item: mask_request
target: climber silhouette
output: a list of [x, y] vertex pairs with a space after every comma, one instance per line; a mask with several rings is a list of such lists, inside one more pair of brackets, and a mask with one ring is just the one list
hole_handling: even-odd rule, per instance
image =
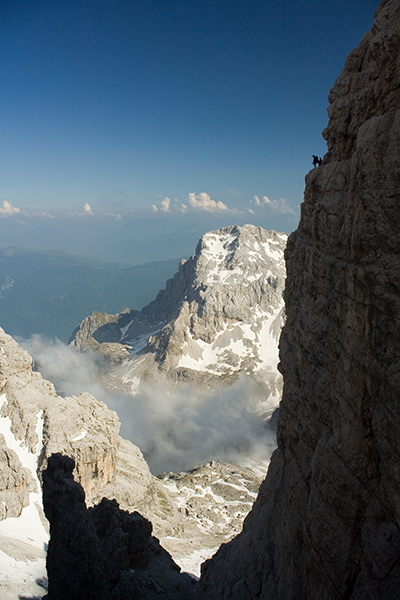
[[318, 158], [318, 156], [312, 155], [313, 160], [312, 160], [314, 168], [321, 165], [322, 163], [322, 158]]

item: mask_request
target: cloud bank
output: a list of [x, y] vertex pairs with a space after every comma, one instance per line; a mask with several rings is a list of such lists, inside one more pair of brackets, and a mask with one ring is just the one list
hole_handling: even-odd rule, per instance
[[170, 213], [174, 212], [185, 213], [191, 210], [193, 211], [210, 213], [237, 212], [235, 209], [231, 210], [226, 204], [221, 201], [215, 201], [205, 191], [198, 194], [192, 193], [189, 193], [184, 202], [182, 202], [177, 199], [173, 201], [167, 196], [162, 197], [162, 198], [158, 204], [153, 204], [152, 209], [153, 213]]
[[153, 473], [187, 470], [211, 460], [222, 460], [245, 464], [249, 459], [267, 461], [275, 446], [275, 436], [255, 411], [250, 409], [253, 381], [244, 378], [232, 386], [205, 394], [194, 388], [181, 387], [167, 384], [161, 379], [149, 385], [141, 385], [136, 396], [129, 396], [106, 388], [102, 385], [98, 359], [96, 355], [81, 354], [57, 341], [50, 341], [35, 335], [32, 339], [20, 342], [34, 358], [42, 375], [54, 383], [59, 394], [66, 396], [87, 391], [116, 411], [121, 421], [121, 435], [140, 447]]

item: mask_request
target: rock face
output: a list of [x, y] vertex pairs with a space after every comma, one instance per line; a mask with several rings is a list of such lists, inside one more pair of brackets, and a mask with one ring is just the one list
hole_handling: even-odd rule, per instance
[[141, 598], [145, 600], [162, 597], [168, 600], [190, 600], [196, 582], [188, 575], [182, 574], [170, 556], [151, 535], [152, 524], [137, 513], [129, 513], [120, 509], [117, 502], [105, 499], [93, 508], [87, 510], [83, 488], [73, 479], [74, 460], [60, 454], [53, 454], [48, 460], [47, 468], [43, 473], [43, 500], [45, 513], [50, 523], [50, 539], [47, 558], [47, 568], [49, 580], [47, 600], [79, 600], [83, 598], [95, 598], [99, 600], [124, 600], [130, 598]]
[[222, 547], [212, 560], [205, 563], [195, 599], [214, 600], [219, 598], [285, 600], [313, 600], [398, 598], [400, 586], [400, 448], [398, 443], [400, 427], [399, 389], [400, 295], [400, 175], [400, 6], [397, 0], [385, 0], [379, 5], [373, 27], [349, 57], [330, 94], [330, 122], [324, 133], [329, 150], [321, 166], [307, 174], [305, 196], [299, 229], [290, 236], [287, 247], [286, 320], [280, 347], [284, 387], [278, 425], [278, 446], [254, 507], [245, 522], [243, 532], [231, 543]]
[[61, 398], [56, 395], [53, 385], [42, 378], [40, 374], [32, 370], [32, 359], [14, 340], [0, 329], [0, 460], [1, 464], [0, 489], [0, 596], [6, 600], [16, 597], [17, 593], [37, 596], [41, 591], [35, 583], [45, 577], [44, 548], [48, 538], [48, 532], [42, 508], [40, 474], [50, 453], [56, 450], [69, 452], [76, 457], [76, 476], [87, 489], [89, 497], [116, 479], [116, 462], [119, 440], [119, 421], [116, 414], [88, 394], [82, 394], [77, 397]]
[[[40, 374], [32, 370], [32, 358], [13, 339], [0, 329], [0, 398], [2, 429], [4, 444], [4, 453], [11, 453], [13, 457], [22, 466], [17, 452], [10, 449], [3, 435], [11, 433], [16, 442], [39, 461], [30, 475], [32, 482], [36, 475], [36, 468], [42, 469], [48, 456], [56, 450], [71, 454], [76, 459], [76, 475], [88, 494], [94, 493], [115, 479], [116, 465], [116, 457], [119, 441], [119, 421], [116, 414], [86, 392], [76, 397], [62, 398], [57, 395], [52, 384], [42, 378]], [[18, 484], [13, 486], [14, 490], [19, 488]], [[20, 508], [25, 505], [22, 501]]]
[[176, 276], [168, 281], [165, 289], [160, 291], [156, 299], [139, 312], [127, 310], [116, 315], [93, 314], [82, 322], [73, 335], [70, 343], [80, 349], [90, 348], [113, 359], [122, 357], [128, 348], [131, 355], [108, 374], [110, 384], [128, 393], [136, 393], [138, 380], [150, 379], [156, 369], [171, 381], [192, 382], [205, 385], [213, 381], [229, 383], [236, 379], [239, 373], [251, 374], [268, 385], [270, 394], [278, 399], [281, 391], [281, 379], [276, 367], [278, 360], [277, 348], [283, 317], [283, 291], [285, 278], [284, 251], [287, 236], [250, 225], [241, 226], [233, 226], [205, 234], [200, 240], [194, 256], [182, 262]]

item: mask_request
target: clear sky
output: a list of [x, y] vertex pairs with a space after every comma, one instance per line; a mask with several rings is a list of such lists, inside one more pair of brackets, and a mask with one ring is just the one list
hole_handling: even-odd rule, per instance
[[[327, 122], [327, 96], [348, 55], [372, 24], [377, 0], [279, 0], [1, 0], [0, 9], [1, 110], [0, 115], [0, 245], [59, 246], [71, 251], [64, 239], [75, 239], [78, 251], [86, 251], [78, 242], [89, 228], [106, 254], [106, 238], [112, 244], [125, 242], [131, 234], [144, 236], [145, 227], [159, 240], [170, 232], [216, 228], [222, 225], [249, 222], [289, 233], [296, 227], [306, 172], [311, 168], [311, 154], [323, 155], [327, 149], [321, 133]], [[160, 258], [180, 255], [170, 248]]]

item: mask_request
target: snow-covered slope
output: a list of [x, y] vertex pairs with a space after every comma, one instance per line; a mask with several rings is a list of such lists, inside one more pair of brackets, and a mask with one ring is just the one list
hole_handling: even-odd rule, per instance
[[[25, 495], [18, 497], [18, 491], [10, 486], [7, 490], [3, 490], [1, 511], [6, 518], [0, 521], [0, 570], [1, 576], [0, 587], [1, 599], [16, 598], [16, 589], [20, 593], [34, 593], [42, 595], [46, 586], [45, 576], [46, 572], [45, 567], [46, 546], [48, 539], [48, 529], [43, 515], [40, 484], [36, 471], [39, 461], [39, 454], [42, 448], [43, 412], [39, 411], [36, 416], [36, 423], [35, 430], [37, 441], [32, 448], [33, 452], [22, 442], [16, 438], [12, 430], [12, 421], [8, 416], [0, 417], [0, 433], [3, 437], [5, 444], [0, 450], [3, 455], [7, 455], [8, 464], [15, 474], [25, 472], [28, 484]], [[3, 464], [1, 478], [10, 479], [8, 470]], [[0, 397], [0, 412], [7, 399], [3, 393]]]

